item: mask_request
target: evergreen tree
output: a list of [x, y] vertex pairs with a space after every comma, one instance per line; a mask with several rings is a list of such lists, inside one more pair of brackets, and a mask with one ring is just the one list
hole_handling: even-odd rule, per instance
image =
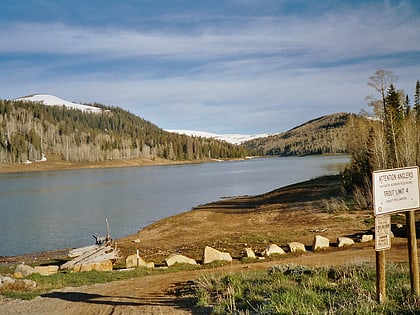
[[416, 112], [418, 119], [420, 116], [420, 84], [419, 80], [417, 80], [416, 85], [414, 99], [414, 109]]

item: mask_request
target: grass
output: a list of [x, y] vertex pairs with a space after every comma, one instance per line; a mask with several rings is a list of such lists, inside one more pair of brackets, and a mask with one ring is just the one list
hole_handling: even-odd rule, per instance
[[211, 314], [420, 314], [420, 299], [412, 295], [410, 291], [410, 281], [406, 265], [387, 264], [387, 281], [388, 295], [386, 303], [380, 305], [376, 301], [376, 273], [373, 265], [369, 264], [354, 265], [330, 268], [322, 267], [313, 268], [293, 265], [271, 267], [268, 271], [254, 271], [231, 274], [207, 275], [198, 279], [193, 287], [197, 307], [211, 310]]

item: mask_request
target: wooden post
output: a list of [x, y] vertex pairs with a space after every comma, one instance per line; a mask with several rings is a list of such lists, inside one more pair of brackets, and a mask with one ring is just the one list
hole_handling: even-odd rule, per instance
[[408, 249], [409, 261], [410, 273], [411, 287], [412, 293], [418, 296], [420, 295], [419, 278], [419, 273], [418, 260], [417, 249], [416, 232], [415, 211], [411, 210], [406, 212], [406, 222], [408, 230], [407, 231]]
[[377, 303], [381, 303], [385, 302], [386, 298], [386, 286], [385, 279], [386, 281], [385, 272], [385, 251], [383, 250], [381, 251], [376, 251], [376, 271], [377, 275], [376, 275], [377, 297]]

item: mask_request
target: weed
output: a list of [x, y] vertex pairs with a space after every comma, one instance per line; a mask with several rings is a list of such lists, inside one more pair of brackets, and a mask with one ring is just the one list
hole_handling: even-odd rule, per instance
[[196, 294], [201, 306], [211, 307], [212, 314], [355, 314], [416, 314], [420, 312], [420, 299], [411, 294], [407, 283], [409, 283], [407, 265], [387, 264], [387, 284], [390, 289], [387, 303], [379, 305], [376, 301], [376, 290], [375, 286], [376, 276], [374, 265], [365, 263], [331, 268], [323, 267], [310, 267], [295, 265], [274, 266], [266, 271], [253, 271], [224, 275], [209, 275], [199, 278], [196, 282]]

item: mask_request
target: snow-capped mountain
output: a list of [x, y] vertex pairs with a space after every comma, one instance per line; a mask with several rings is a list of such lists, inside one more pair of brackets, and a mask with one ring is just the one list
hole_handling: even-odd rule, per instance
[[83, 111], [86, 112], [101, 113], [103, 111], [101, 108], [85, 105], [80, 104], [67, 101], [55, 96], [46, 94], [35, 94], [31, 95], [15, 99], [15, 101], [20, 101], [37, 102], [41, 103], [45, 105], [58, 106], [64, 106], [68, 108], [78, 109]]
[[[15, 101], [20, 101], [37, 102], [41, 103], [45, 105], [56, 106], [64, 106], [68, 108], [78, 109], [86, 112], [101, 113], [103, 110], [100, 108], [76, 103], [67, 101], [55, 96], [47, 94], [35, 94], [26, 96], [15, 99]], [[202, 131], [182, 130], [166, 130], [166, 131], [180, 134], [184, 134], [189, 136], [193, 136], [207, 138], [212, 138], [234, 144], [239, 144], [252, 139], [269, 136], [266, 134], [255, 134], [251, 135], [239, 134], [216, 134]]]
[[213, 138], [217, 140], [225, 141], [229, 143], [235, 144], [239, 144], [252, 139], [263, 137], [267, 137], [269, 134], [255, 134], [251, 135], [239, 134], [217, 134], [206, 132], [201, 131], [183, 130], [166, 130], [166, 131], [180, 134], [184, 134], [189, 136], [193, 136], [207, 138]]

